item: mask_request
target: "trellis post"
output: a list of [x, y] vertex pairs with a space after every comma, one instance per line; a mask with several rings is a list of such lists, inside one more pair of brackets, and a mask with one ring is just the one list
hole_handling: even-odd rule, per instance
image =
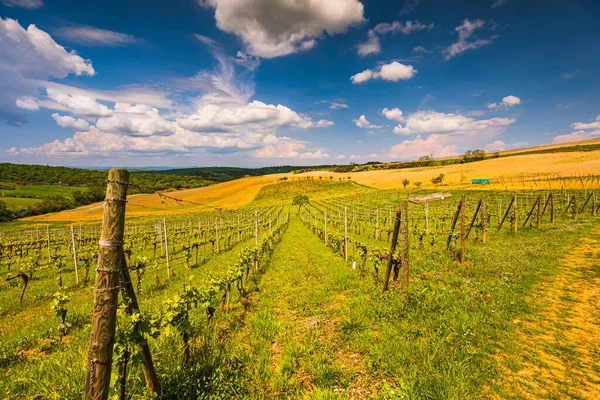
[[85, 400], [107, 399], [109, 394], [112, 360], [112, 355], [115, 338], [117, 303], [121, 268], [122, 264], [125, 210], [129, 172], [121, 169], [111, 169], [109, 172], [103, 216], [101, 236], [99, 246], [98, 266], [96, 273], [91, 331], [88, 353], [85, 393]]

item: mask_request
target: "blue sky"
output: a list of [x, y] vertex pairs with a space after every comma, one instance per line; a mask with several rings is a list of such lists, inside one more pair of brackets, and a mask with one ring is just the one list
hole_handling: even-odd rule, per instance
[[0, 0], [0, 161], [76, 166], [194, 166], [217, 165], [250, 166], [292, 164], [301, 165], [414, 159], [429, 154], [439, 157], [461, 154], [468, 149], [483, 148], [487, 151], [600, 137], [600, 5], [599, 1], [435, 0], [379, 1], [369, 0], [250, 0], [82, 1]]

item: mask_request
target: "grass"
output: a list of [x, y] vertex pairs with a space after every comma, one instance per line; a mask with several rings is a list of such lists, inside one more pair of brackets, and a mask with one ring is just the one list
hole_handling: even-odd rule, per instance
[[[181, 338], [169, 330], [150, 343], [159, 376], [169, 398], [330, 399], [469, 399], [492, 398], [595, 398], [599, 390], [595, 375], [600, 368], [600, 347], [595, 343], [598, 296], [600, 227], [597, 219], [583, 217], [576, 222], [565, 217], [540, 229], [520, 227], [519, 236], [490, 228], [487, 244], [477, 243], [475, 232], [468, 241], [466, 265], [460, 265], [444, 250], [444, 229], [437, 232], [435, 247], [421, 248], [411, 234], [410, 291], [405, 295], [394, 289], [382, 294], [380, 283], [374, 284], [371, 265], [363, 277], [340, 257], [322, 243], [297, 217], [292, 207], [291, 223], [268, 263], [248, 281], [245, 295], [234, 294], [230, 313], [218, 313], [209, 325], [203, 311], [192, 310], [192, 362], [186, 367], [180, 367]], [[89, 327], [91, 288], [74, 291], [69, 317], [74, 326], [66, 341], [57, 341], [53, 333], [56, 322], [49, 309], [47, 295], [54, 288], [53, 274], [46, 274], [30, 288], [24, 306], [14, 305], [19, 282], [7, 283], [0, 291], [2, 352], [19, 356], [0, 368], [0, 392], [4, 398], [81, 398]], [[225, 183], [218, 193], [209, 188], [180, 193], [193, 199], [195, 195], [216, 203], [231, 200], [253, 205], [286, 204], [296, 193], [308, 193], [318, 206], [345, 195], [347, 201], [382, 204], [398, 194], [382, 193], [354, 182], [291, 180], [284, 182], [263, 177]], [[151, 315], [160, 314], [163, 301], [183, 289], [183, 273], [169, 284], [152, 282], [153, 276], [146, 278], [140, 308]], [[215, 256], [192, 272], [200, 283], [237, 259], [238, 249]], [[139, 364], [133, 364], [127, 387], [133, 398], [145, 398], [144, 383]], [[384, 249], [386, 244], [364, 233], [358, 240]], [[341, 232], [332, 214], [330, 232]], [[416, 215], [423, 205], [410, 205]]]
[[67, 197], [70, 197], [75, 190], [82, 190], [85, 188], [74, 186], [46, 185], [23, 185], [6, 182], [0, 182], [0, 186], [9, 186], [14, 187], [14, 190], [0, 190], [0, 194], [3, 192], [11, 196], [23, 198], [42, 198], [51, 196], [60, 195]]
[[29, 198], [7, 197], [0, 197], [0, 201], [2, 201], [6, 204], [9, 209], [17, 210], [18, 209], [26, 208], [30, 206], [34, 206], [38, 204], [43, 200], [35, 198]]

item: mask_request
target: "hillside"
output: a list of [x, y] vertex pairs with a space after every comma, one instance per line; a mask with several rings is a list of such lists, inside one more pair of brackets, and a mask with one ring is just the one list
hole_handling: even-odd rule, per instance
[[[210, 210], [214, 207], [236, 209], [252, 202], [263, 187], [286, 179], [291, 181], [307, 179], [338, 181], [351, 181], [358, 184], [380, 189], [403, 189], [402, 180], [409, 179], [408, 191], [416, 191], [415, 182], [421, 182], [420, 190], [432, 190], [436, 188], [430, 179], [444, 173], [444, 180], [438, 189], [463, 191], [482, 190], [522, 190], [559, 189], [565, 187], [581, 189], [585, 188], [598, 187], [596, 176], [600, 176], [600, 150], [581, 152], [546, 153], [519, 155], [497, 158], [463, 164], [391, 170], [377, 170], [360, 172], [340, 173], [325, 171], [314, 171], [298, 174], [288, 173], [244, 178], [195, 189], [188, 189], [169, 192], [171, 196], [199, 204], [184, 203], [178, 204], [172, 201], [161, 199], [157, 194], [136, 194], [129, 197], [130, 202], [127, 209], [127, 217], [140, 217], [148, 215], [182, 214], [188, 212]], [[97, 203], [73, 210], [25, 219], [29, 221], [99, 221], [102, 211], [102, 203]], [[494, 183], [487, 185], [471, 185], [472, 178], [491, 178]]]

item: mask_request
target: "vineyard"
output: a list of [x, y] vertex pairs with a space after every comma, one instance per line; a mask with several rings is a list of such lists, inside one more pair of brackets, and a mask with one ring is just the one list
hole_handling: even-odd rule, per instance
[[[597, 225], [598, 193], [585, 188], [548, 190], [412, 193], [400, 190], [378, 190], [352, 182], [301, 180], [264, 184], [252, 202], [235, 210], [214, 207], [211, 211], [165, 213], [165, 217], [126, 218], [127, 173], [111, 171], [101, 222], [50, 227], [42, 225], [0, 233], [0, 269], [6, 278], [0, 287], [0, 392], [3, 398], [120, 398], [470, 398], [518, 396], [525, 388], [508, 384], [519, 349], [509, 345], [521, 333], [512, 321], [529, 318], [539, 310], [527, 298], [541, 282], [558, 274], [563, 255]], [[589, 374], [600, 366], [596, 345], [593, 360], [569, 367], [572, 382], [562, 387], [545, 386], [549, 395], [575, 397], [579, 386], [592, 394], [600, 385]], [[172, 208], [187, 200], [165, 195]]]

